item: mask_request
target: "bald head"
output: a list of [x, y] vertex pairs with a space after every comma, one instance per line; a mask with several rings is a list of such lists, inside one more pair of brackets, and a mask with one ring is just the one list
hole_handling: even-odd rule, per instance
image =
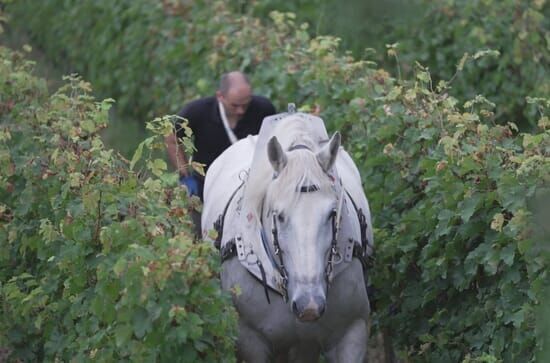
[[220, 80], [220, 83], [218, 91], [225, 96], [230, 90], [237, 89], [251, 89], [250, 83], [246, 75], [239, 71], [233, 71], [228, 73], [223, 74]]
[[223, 104], [228, 120], [234, 124], [244, 116], [252, 98], [252, 89], [249, 81], [245, 74], [239, 71], [235, 71], [224, 74], [221, 78], [219, 88], [216, 94], [218, 100]]

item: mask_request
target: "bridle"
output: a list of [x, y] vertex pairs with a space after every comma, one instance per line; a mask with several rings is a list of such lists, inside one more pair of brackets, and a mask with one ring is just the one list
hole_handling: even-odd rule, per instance
[[[339, 219], [341, 215], [335, 208], [331, 213], [330, 216], [332, 231], [331, 243], [329, 255], [325, 269], [325, 279], [327, 283], [327, 287], [331, 283], [333, 278], [334, 266], [342, 261], [342, 256], [338, 247], [338, 243]], [[283, 297], [286, 303], [288, 297], [287, 293], [288, 277], [288, 273], [284, 263], [283, 252], [280, 247], [279, 240], [279, 231], [277, 219], [278, 217], [278, 212], [274, 211], [272, 214], [272, 229], [271, 229], [273, 249], [273, 254], [278, 257], [278, 262], [274, 265], [281, 275], [282, 281], [282, 287]]]
[[[325, 279], [328, 287], [332, 281], [334, 270], [334, 266], [342, 261], [342, 256], [338, 247], [338, 234], [340, 227], [340, 223], [344, 199], [344, 189], [342, 186], [337, 208], [332, 210], [329, 217], [331, 222], [332, 231], [330, 251], [325, 269]], [[271, 211], [272, 225], [271, 232], [273, 253], [278, 259], [278, 263], [270, 256], [273, 264], [281, 276], [282, 281], [281, 288], [284, 301], [288, 301], [288, 273], [284, 263], [283, 252], [280, 247], [279, 238], [278, 217], [279, 213], [276, 211]], [[303, 193], [309, 193], [318, 191], [319, 187], [313, 184], [300, 187], [296, 192]], [[310, 149], [306, 146], [300, 145], [289, 149], [289, 151], [301, 148], [305, 148]], [[270, 255], [270, 249], [263, 240], [266, 252]], [[327, 174], [330, 179], [334, 181], [334, 176]]]
[[280, 263], [275, 265], [279, 272], [281, 276], [282, 280], [282, 293], [285, 303], [288, 299], [288, 289], [287, 291], [288, 283], [288, 274], [284, 264], [282, 253], [279, 243], [278, 236], [277, 220], [278, 214], [277, 212], [273, 212], [272, 217], [272, 236], [273, 250], [276, 257], [277, 255]]

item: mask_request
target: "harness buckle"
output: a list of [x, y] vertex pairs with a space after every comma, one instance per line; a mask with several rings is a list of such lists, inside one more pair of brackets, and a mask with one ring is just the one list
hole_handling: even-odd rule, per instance
[[332, 264], [338, 265], [339, 264], [343, 261], [343, 257], [339, 249], [335, 246], [333, 246], [331, 252]]

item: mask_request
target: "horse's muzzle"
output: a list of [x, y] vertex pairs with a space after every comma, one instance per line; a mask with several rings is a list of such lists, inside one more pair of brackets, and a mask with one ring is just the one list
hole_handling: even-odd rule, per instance
[[326, 302], [325, 298], [318, 296], [307, 295], [305, 296], [301, 296], [296, 299], [292, 301], [292, 311], [300, 321], [305, 322], [311, 322], [316, 320], [320, 318], [323, 314], [325, 310]]

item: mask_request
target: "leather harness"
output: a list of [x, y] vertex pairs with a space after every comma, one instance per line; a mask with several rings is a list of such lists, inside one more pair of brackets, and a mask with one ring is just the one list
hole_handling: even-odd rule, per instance
[[[374, 260], [373, 256], [367, 254], [368, 239], [367, 238], [367, 231], [368, 225], [366, 221], [366, 217], [362, 209], [357, 207], [357, 205], [347, 190], [345, 190], [346, 194], [350, 200], [357, 216], [360, 228], [361, 241], [353, 241], [353, 247], [352, 256], [358, 259], [361, 263], [364, 273], [367, 274], [368, 270], [372, 267]], [[238, 191], [245, 185], [244, 180], [232, 194], [223, 211], [219, 216], [214, 224], [214, 228], [217, 232], [217, 236], [214, 242], [215, 247], [220, 250], [220, 257], [222, 263], [237, 256], [236, 238], [232, 238], [225, 243], [223, 247], [220, 248], [223, 237], [223, 230], [225, 218], [230, 205]], [[277, 238], [276, 222], [274, 222], [274, 235], [275, 253], [280, 259], [279, 263], [276, 262], [267, 245], [267, 240], [263, 227], [261, 230], [261, 237], [263, 246], [266, 251], [268, 256], [272, 263], [279, 271], [284, 280], [288, 278], [282, 262], [282, 258], [279, 254]], [[262, 282], [268, 302], [270, 303], [268, 292], [269, 285], [267, 284], [265, 271], [260, 261], [257, 262], [262, 276]], [[300, 187], [300, 192], [312, 192], [319, 189], [314, 185]], [[333, 243], [331, 257], [334, 254], [336, 231], [334, 226], [335, 222], [333, 217]], [[329, 260], [330, 271], [327, 271], [327, 279], [332, 270], [332, 264]], [[286, 302], [286, 288], [282, 295]]]

